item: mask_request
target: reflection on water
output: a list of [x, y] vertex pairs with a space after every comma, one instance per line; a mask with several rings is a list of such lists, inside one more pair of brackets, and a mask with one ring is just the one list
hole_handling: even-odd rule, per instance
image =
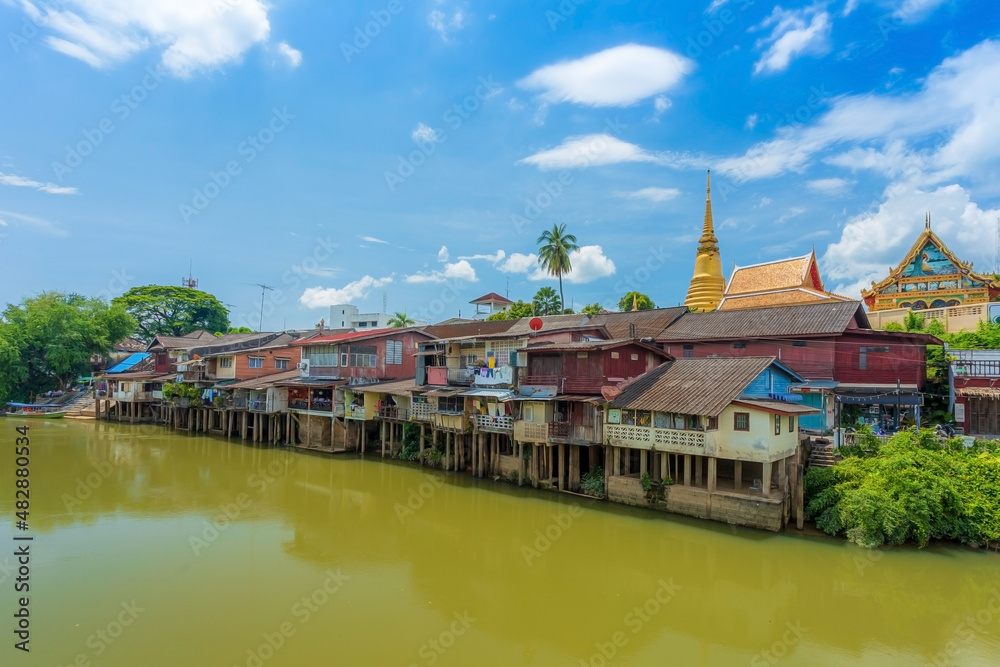
[[[678, 665], [1000, 664], [1000, 557], [945, 546], [868, 552], [826, 537], [758, 532], [652, 513], [372, 459], [336, 458], [247, 446], [207, 437], [176, 435], [157, 427], [68, 422], [32, 425], [32, 652], [28, 664], [69, 665], [81, 655], [96, 665], [512, 665]], [[0, 475], [8, 490], [0, 493], [0, 513], [13, 519], [13, 455], [0, 456]], [[15, 608], [8, 562], [0, 555], [0, 609], [8, 619]], [[2, 522], [0, 544], [11, 545], [12, 521]], [[7, 420], [5, 438], [13, 445], [13, 422]]]

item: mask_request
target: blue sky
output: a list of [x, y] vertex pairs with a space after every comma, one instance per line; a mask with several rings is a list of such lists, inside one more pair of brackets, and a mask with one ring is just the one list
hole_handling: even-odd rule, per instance
[[566, 223], [582, 247], [564, 288], [574, 307], [597, 301], [610, 308], [633, 286], [666, 307], [683, 302], [702, 220], [706, 168], [713, 172], [713, 205], [724, 268], [817, 251], [827, 287], [851, 296], [902, 258], [931, 212], [934, 228], [957, 253], [983, 271], [994, 269], [1000, 200], [1000, 12], [993, 3], [940, 0], [853, 0], [819, 3], [718, 0], [697, 3], [556, 1], [524, 3], [441, 0], [349, 2], [226, 0], [0, 0], [0, 266], [0, 303], [45, 289], [109, 297], [143, 284], [178, 284], [191, 262], [201, 287], [229, 305], [233, 323], [257, 327], [261, 283], [268, 284], [264, 329], [313, 326], [335, 302], [351, 302], [370, 312], [386, 306], [430, 321], [472, 312], [467, 301], [491, 290], [527, 300], [543, 285], [556, 283], [535, 269], [536, 236], [554, 223]]

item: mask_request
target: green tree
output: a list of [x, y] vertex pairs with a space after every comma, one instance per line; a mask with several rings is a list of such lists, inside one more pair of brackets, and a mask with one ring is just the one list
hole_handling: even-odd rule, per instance
[[523, 317], [530, 317], [534, 314], [533, 305], [522, 300], [518, 300], [505, 309], [491, 315], [486, 318], [487, 321], [505, 320], [512, 319], [519, 319]]
[[107, 352], [115, 342], [127, 336], [135, 328], [135, 322], [122, 305], [109, 305], [100, 299], [86, 298], [80, 295], [49, 292], [24, 300], [18, 305], [9, 305], [4, 311], [0, 323], [0, 396], [26, 398], [51, 389], [65, 389], [81, 374], [90, 375], [90, 360], [94, 354]]
[[406, 328], [414, 325], [415, 321], [407, 315], [406, 311], [394, 313], [394, 316], [388, 320], [388, 326], [391, 328]]
[[[228, 334], [241, 334], [256, 333], [253, 329], [246, 327], [231, 327], [225, 332]], [[215, 334], [218, 336], [222, 336], [221, 332]]]
[[605, 311], [601, 304], [596, 302], [588, 305], [582, 308], [581, 313], [586, 315], [593, 316], [599, 315], [604, 313]]
[[640, 310], [650, 310], [656, 308], [655, 303], [646, 295], [636, 291], [630, 291], [621, 298], [618, 303], [618, 310], [624, 312], [631, 311], [634, 304]]
[[559, 314], [562, 310], [560, 297], [551, 286], [545, 286], [540, 288], [532, 300], [532, 304], [535, 314], [540, 315], [544, 315]]
[[222, 332], [230, 329], [227, 309], [213, 295], [193, 288], [149, 285], [133, 288], [113, 300], [112, 304], [123, 306], [136, 322], [134, 334], [147, 342], [158, 335], [181, 336], [199, 329], [204, 329], [211, 332]]
[[572, 251], [579, 249], [576, 237], [565, 232], [566, 224], [554, 224], [551, 230], [544, 231], [538, 238], [536, 242], [542, 244], [539, 248], [539, 263], [544, 270], [558, 278], [559, 286], [559, 304], [565, 303], [562, 278], [566, 274], [572, 270], [571, 262], [569, 256]]

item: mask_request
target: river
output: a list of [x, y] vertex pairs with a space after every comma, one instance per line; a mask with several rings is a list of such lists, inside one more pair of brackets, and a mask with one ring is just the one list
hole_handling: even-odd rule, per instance
[[[181, 434], [156, 426], [134, 426], [64, 420], [31, 424], [29, 531], [14, 528], [14, 419], [0, 419], [0, 609], [4, 614], [1, 664], [122, 666], [491, 665], [995, 665], [1000, 664], [1000, 556], [947, 545], [865, 551], [841, 540], [795, 531], [773, 534], [624, 507], [372, 458], [338, 458]], [[30, 654], [15, 650], [12, 618], [21, 595], [29, 596]], [[30, 593], [15, 593], [17, 570], [14, 536], [30, 536]]]

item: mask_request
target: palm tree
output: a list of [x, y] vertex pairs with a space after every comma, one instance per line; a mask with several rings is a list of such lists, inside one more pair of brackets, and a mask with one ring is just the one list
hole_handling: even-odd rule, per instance
[[577, 240], [574, 235], [565, 233], [566, 224], [554, 224], [551, 230], [544, 231], [538, 238], [536, 242], [542, 244], [539, 248], [539, 265], [550, 274], [557, 277], [559, 282], [559, 292], [560, 304], [565, 303], [563, 291], [562, 276], [571, 271], [572, 267], [569, 256], [572, 251], [578, 250]]
[[544, 315], [557, 314], [561, 312], [561, 300], [552, 287], [545, 286], [540, 288], [534, 297], [532, 302], [533, 310], [536, 315]]
[[387, 323], [390, 328], [405, 328], [414, 325], [415, 321], [407, 315], [406, 311], [401, 312], [396, 312], [393, 317], [389, 319]]

